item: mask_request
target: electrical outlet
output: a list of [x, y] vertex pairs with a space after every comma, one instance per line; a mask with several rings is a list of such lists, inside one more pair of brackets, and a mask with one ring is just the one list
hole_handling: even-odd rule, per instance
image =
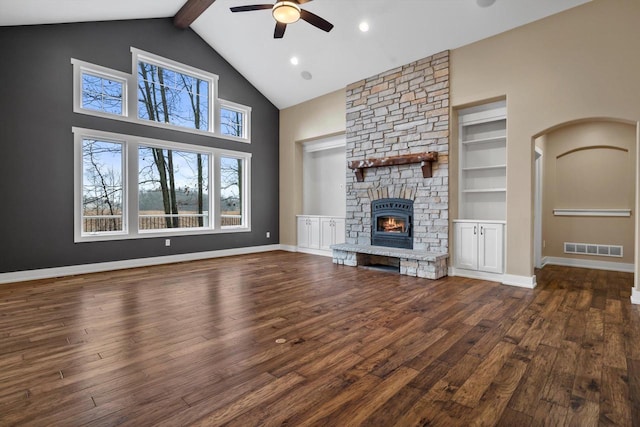
[[543, 248], [546, 248], [546, 240], [543, 240]]
[[266, 238], [270, 238], [270, 233], [268, 230], [266, 233]]
[[165, 242], [165, 246], [168, 247], [171, 245], [171, 241], [170, 239], [166, 239]]

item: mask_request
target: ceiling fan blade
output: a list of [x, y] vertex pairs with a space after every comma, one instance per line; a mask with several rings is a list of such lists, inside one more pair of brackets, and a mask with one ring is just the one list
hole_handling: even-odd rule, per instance
[[274, 38], [277, 39], [283, 38], [286, 28], [287, 24], [276, 22], [276, 24], [274, 32]]
[[312, 13], [305, 10], [301, 10], [300, 18], [304, 20], [322, 30], [328, 32], [333, 28], [333, 24], [330, 23], [324, 19]]
[[232, 7], [230, 8], [231, 12], [243, 12], [250, 11], [267, 9], [271, 9], [273, 8], [273, 4], [262, 4], [258, 5], [252, 5], [244, 6]]

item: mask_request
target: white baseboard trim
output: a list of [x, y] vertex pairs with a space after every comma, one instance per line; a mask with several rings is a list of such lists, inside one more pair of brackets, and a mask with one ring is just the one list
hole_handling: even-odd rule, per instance
[[640, 304], [640, 290], [634, 287], [633, 289], [632, 287], [631, 302], [633, 304]]
[[448, 272], [449, 276], [457, 276], [499, 282], [506, 285], [532, 289], [536, 287], [536, 276], [522, 276], [507, 274], [500, 274], [471, 270], [462, 269], [453, 267], [449, 267]]
[[135, 259], [60, 267], [30, 270], [6, 273], [0, 273], [0, 284], [75, 275], [148, 266], [206, 259], [230, 256], [273, 251], [282, 249], [280, 244], [248, 247], [202, 252]]
[[621, 263], [604, 261], [557, 257], [543, 257], [543, 265], [555, 265], [585, 268], [623, 272], [634, 272], [634, 264], [628, 263]]
[[506, 285], [521, 287], [530, 289], [534, 289], [537, 286], [536, 277], [535, 275], [531, 276], [524, 276], [505, 274], [504, 273], [502, 283]]
[[298, 252], [298, 250], [297, 246], [293, 245], [280, 245], [280, 249], [285, 251], [292, 252]]
[[297, 247], [296, 250], [298, 252], [316, 255], [330, 257], [332, 257], [332, 251], [328, 251], [310, 248], [307, 248]]

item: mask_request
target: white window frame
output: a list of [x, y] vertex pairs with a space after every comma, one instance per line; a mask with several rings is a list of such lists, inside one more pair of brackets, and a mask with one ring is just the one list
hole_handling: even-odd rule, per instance
[[[251, 143], [251, 107], [230, 101], [218, 99], [218, 75], [165, 58], [139, 49], [131, 46], [132, 64], [131, 73], [126, 73], [77, 59], [71, 58], [73, 66], [73, 92], [74, 106], [73, 111], [77, 113], [134, 123], [148, 126], [213, 137], [244, 143]], [[196, 129], [160, 122], [138, 118], [138, 61], [154, 64], [207, 81], [209, 102], [208, 129]], [[82, 108], [82, 81], [81, 76], [84, 71], [97, 76], [123, 82], [123, 114], [119, 115], [91, 109]], [[225, 108], [241, 112], [245, 115], [245, 122], [242, 137], [221, 134], [220, 113], [221, 104]]]
[[[219, 76], [200, 70], [160, 56], [131, 47], [132, 59], [132, 74], [135, 80], [135, 100], [131, 101], [130, 107], [136, 121], [152, 126], [200, 134], [215, 134], [215, 123], [214, 119], [215, 101], [218, 92], [217, 88]], [[138, 103], [138, 63], [140, 61], [165, 68], [209, 82], [208, 83], [208, 127], [206, 130], [202, 129], [194, 129], [171, 124], [139, 118]]]
[[[82, 241], [86, 239], [93, 240], [106, 240], [121, 239], [128, 235], [128, 228], [129, 221], [128, 204], [129, 200], [127, 179], [128, 161], [128, 145], [126, 140], [118, 137], [114, 134], [109, 134], [93, 131], [80, 134], [76, 134], [74, 129], [74, 242]], [[83, 203], [84, 176], [83, 159], [83, 140], [90, 139], [107, 142], [118, 143], [122, 145], [122, 216], [122, 230], [118, 231], [114, 231], [87, 233], [83, 231], [84, 214]]]
[[[221, 99], [218, 99], [215, 113], [218, 124], [218, 131], [222, 137], [243, 142], [251, 140], [251, 107], [246, 106], [241, 104]], [[243, 124], [242, 135], [238, 137], [230, 135], [222, 134], [221, 110], [224, 109], [242, 113], [244, 119]]]
[[[72, 58], [74, 86], [73, 101], [74, 112], [108, 118], [125, 119], [128, 115], [128, 110], [129, 87], [130, 75], [122, 72]], [[82, 103], [82, 96], [83, 88], [82, 75], [86, 73], [102, 78], [120, 82], [122, 83], [122, 114], [118, 114], [92, 109], [83, 108]]]
[[[73, 127], [74, 143], [74, 237], [75, 243], [84, 242], [176, 236], [246, 232], [251, 232], [251, 184], [251, 153], [228, 150], [223, 150], [205, 146], [154, 139], [83, 128]], [[190, 228], [178, 228], [151, 230], [140, 230], [138, 219], [139, 204], [138, 195], [138, 149], [142, 146], [207, 154], [209, 163], [209, 225], [204, 227]], [[83, 139], [93, 139], [123, 143], [124, 174], [123, 179], [123, 231], [114, 232], [82, 233], [82, 190], [83, 182], [82, 159], [82, 143]], [[220, 194], [220, 157], [230, 157], [244, 160], [243, 172], [242, 205], [243, 225], [221, 227], [219, 202]]]
[[[238, 159], [244, 160], [242, 175], [242, 186], [240, 189], [241, 194], [243, 195], [241, 199], [241, 208], [242, 224], [237, 226], [221, 226], [221, 211], [219, 208], [214, 210], [216, 225], [223, 230], [231, 230], [242, 229], [245, 227], [250, 226], [250, 214], [248, 193], [250, 187], [248, 184], [251, 178], [250, 174], [251, 166], [250, 157], [243, 156], [239, 156], [237, 151], [223, 151], [221, 150], [215, 160], [216, 177], [221, 177], [221, 166], [220, 159], [221, 157]], [[214, 192], [216, 202], [220, 201], [221, 192], [220, 183], [220, 178], [215, 182], [216, 186]]]

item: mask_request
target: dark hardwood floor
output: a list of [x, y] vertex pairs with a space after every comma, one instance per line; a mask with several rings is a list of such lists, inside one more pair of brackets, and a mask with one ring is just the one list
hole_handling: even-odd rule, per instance
[[640, 425], [640, 306], [630, 305], [632, 274], [548, 266], [538, 273], [538, 287], [531, 291], [478, 280], [451, 278], [434, 281], [332, 264], [329, 258], [282, 252], [267, 253], [22, 283], [0, 285], [0, 425], [73, 426], [221, 425], [356, 426], [465, 426], [469, 425], [534, 426]]

